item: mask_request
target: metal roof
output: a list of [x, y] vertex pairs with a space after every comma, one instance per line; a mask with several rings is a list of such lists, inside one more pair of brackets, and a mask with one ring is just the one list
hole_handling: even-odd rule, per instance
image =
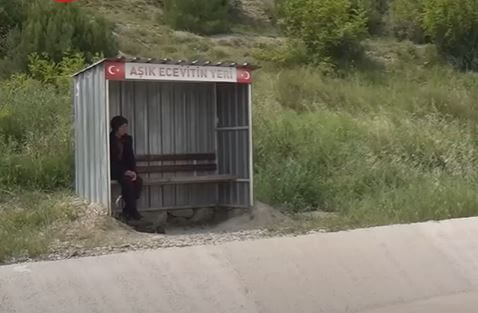
[[131, 58], [121, 57], [119, 58], [105, 58], [97, 62], [92, 64], [77, 72], [72, 75], [72, 77], [76, 76], [86, 71], [103, 63], [108, 61], [113, 62], [136, 63], [166, 64], [176, 65], [193, 66], [210, 66], [231, 67], [254, 70], [260, 67], [247, 63], [241, 63], [230, 61], [219, 61], [215, 62], [208, 60], [194, 60], [190, 61], [181, 59], [177, 60], [166, 58], [159, 59], [155, 58], [147, 58], [135, 57]]

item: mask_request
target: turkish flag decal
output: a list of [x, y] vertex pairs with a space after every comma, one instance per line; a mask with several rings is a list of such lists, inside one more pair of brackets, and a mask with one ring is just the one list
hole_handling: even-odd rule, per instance
[[252, 76], [250, 71], [246, 69], [239, 69], [238, 67], [237, 72], [237, 82], [240, 83], [244, 83], [248, 84], [252, 83]]
[[119, 62], [106, 62], [105, 65], [105, 76], [107, 80], [125, 80], [125, 63]]

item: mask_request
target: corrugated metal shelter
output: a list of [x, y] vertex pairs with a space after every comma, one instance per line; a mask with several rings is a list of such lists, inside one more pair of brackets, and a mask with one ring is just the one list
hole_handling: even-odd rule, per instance
[[253, 189], [251, 87], [251, 68], [248, 64], [172, 61], [168, 60], [104, 59], [79, 72], [74, 75], [75, 142], [76, 193], [90, 202], [101, 204], [114, 211], [114, 199], [119, 193], [119, 186], [110, 180], [109, 146], [110, 120], [113, 116], [122, 115], [129, 120], [130, 133], [133, 137], [135, 151], [141, 170], [140, 174], [145, 181], [145, 188], [138, 205], [139, 211], [209, 207], [249, 207], [253, 205]]

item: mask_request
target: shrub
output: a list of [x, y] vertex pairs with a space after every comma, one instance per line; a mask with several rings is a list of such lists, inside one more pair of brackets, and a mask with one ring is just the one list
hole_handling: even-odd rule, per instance
[[31, 57], [29, 67], [36, 80], [24, 74], [16, 75], [10, 79], [0, 83], [0, 189], [8, 189], [18, 187], [29, 189], [51, 190], [71, 187], [72, 181], [73, 152], [72, 147], [72, 122], [70, 88], [70, 74], [79, 68], [83, 67], [81, 56], [74, 56], [66, 58], [61, 62], [56, 64], [43, 59], [36, 55]]
[[389, 0], [353, 0], [353, 4], [355, 8], [363, 10], [366, 12], [367, 22], [367, 27], [370, 34], [375, 35], [379, 35], [384, 32], [385, 24], [385, 16], [388, 12]]
[[474, 0], [462, 0], [458, 1], [450, 0], [428, 0], [426, 3], [423, 23], [426, 31], [440, 50], [445, 54], [454, 65], [463, 70], [478, 70], [478, 1]]
[[230, 26], [230, 19], [231, 5], [229, 0], [165, 0], [164, 5], [166, 18], [166, 22], [175, 29], [188, 31], [207, 35], [224, 32], [228, 31]]
[[114, 56], [117, 51], [117, 44], [112, 32], [112, 26], [102, 18], [94, 17], [75, 4], [71, 4], [67, 6], [50, 1], [37, 1], [32, 2], [27, 8], [24, 21], [19, 28], [10, 31], [7, 42], [7, 58], [6, 62], [14, 65], [10, 72], [16, 70], [26, 70], [28, 62], [28, 56], [33, 53], [46, 54], [55, 62], [60, 62], [66, 53], [73, 53], [82, 52], [88, 61], [92, 60], [95, 54], [101, 53], [107, 56]]
[[364, 11], [353, 9], [352, 3], [348, 0], [285, 0], [282, 7], [283, 21], [284, 29], [289, 38], [301, 40], [304, 44], [308, 54], [313, 62], [318, 63], [322, 61], [346, 59], [356, 57], [360, 51], [360, 40], [366, 36], [366, 31], [367, 19]]
[[21, 23], [23, 19], [24, 12], [25, 2], [20, 0], [0, 0], [0, 56], [1, 57], [5, 55], [7, 46], [7, 38], [8, 34], [13, 28]]
[[17, 77], [0, 86], [0, 185], [7, 189], [17, 186], [32, 189], [52, 190], [58, 188], [70, 187], [71, 183], [72, 146], [71, 137], [70, 97], [63, 95], [58, 95], [54, 86], [46, 86], [35, 80]]
[[390, 10], [390, 26], [393, 33], [398, 39], [403, 40], [407, 39], [417, 43], [423, 43], [427, 41], [423, 27], [422, 18], [423, 17], [425, 0], [393, 0]]
[[[56, 86], [61, 94], [68, 94], [71, 90], [71, 86], [72, 82], [71, 75], [84, 68], [86, 64], [86, 59], [83, 54], [79, 53], [73, 54], [66, 54], [61, 61], [56, 63], [53, 61], [45, 54], [40, 55], [36, 53], [34, 53], [28, 57], [29, 64], [28, 65], [28, 72], [31, 78], [39, 81], [44, 84]], [[102, 59], [102, 56], [98, 55], [94, 59]]]

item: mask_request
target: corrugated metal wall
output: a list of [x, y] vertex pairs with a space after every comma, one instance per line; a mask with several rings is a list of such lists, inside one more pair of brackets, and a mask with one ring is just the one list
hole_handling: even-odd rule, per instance
[[110, 187], [108, 157], [109, 159], [108, 137], [106, 93], [106, 84], [103, 66], [97, 66], [80, 74], [75, 77], [74, 86], [75, 134], [75, 161], [76, 169], [75, 182], [77, 194], [90, 202], [98, 203], [108, 207], [110, 196]]
[[218, 125], [217, 129], [218, 147], [218, 159], [219, 173], [236, 175], [240, 178], [237, 182], [224, 184], [219, 185], [219, 204], [222, 206], [243, 207], [247, 207], [251, 205], [251, 190], [250, 186], [251, 182], [250, 153], [250, 130], [249, 126], [250, 122], [249, 101], [249, 86], [242, 84], [217, 84], [217, 103]]
[[[110, 81], [110, 118], [116, 115], [124, 115], [129, 121], [130, 134], [133, 136], [136, 155], [153, 154], [203, 153], [212, 153], [216, 151], [215, 121], [216, 109], [214, 83], [179, 83], [157, 82], [122, 82]], [[217, 184], [198, 184], [196, 185], [180, 185], [154, 186], [146, 187], [138, 205], [139, 210], [159, 208], [195, 207], [212, 206], [217, 204]], [[191, 175], [191, 173], [168, 173], [164, 174], [149, 174], [146, 178], [155, 178], [166, 177], [173, 175]], [[175, 164], [175, 162], [150, 162], [149, 165], [160, 165]], [[113, 200], [119, 192], [119, 186], [116, 186], [112, 196]], [[215, 174], [206, 172], [198, 172], [197, 175]]]

